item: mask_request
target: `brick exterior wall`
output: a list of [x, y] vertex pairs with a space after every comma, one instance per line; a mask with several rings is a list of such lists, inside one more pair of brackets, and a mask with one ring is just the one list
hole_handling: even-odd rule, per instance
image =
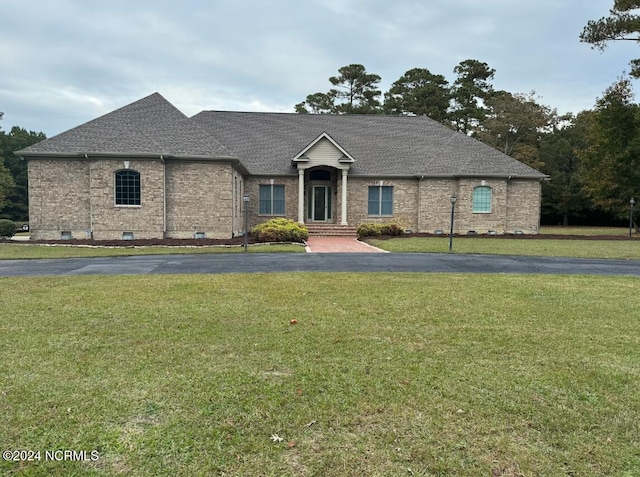
[[167, 161], [166, 167], [167, 213], [167, 236], [173, 238], [193, 238], [195, 232], [204, 232], [207, 238], [230, 238], [234, 230], [234, 206], [237, 198], [234, 194], [234, 169], [229, 163], [220, 163], [197, 161]]
[[420, 214], [418, 232], [423, 233], [433, 233], [437, 230], [448, 231], [450, 227], [451, 206], [450, 197], [457, 192], [457, 181], [449, 179], [431, 179], [427, 178], [418, 181], [420, 191], [419, 198], [419, 205], [418, 209]]
[[[433, 233], [438, 230], [449, 232], [451, 217], [451, 196], [455, 193], [457, 197], [455, 212], [454, 233], [465, 234], [471, 231], [482, 233], [494, 231], [500, 234], [520, 231], [526, 234], [539, 234], [541, 198], [541, 182], [532, 180], [480, 179], [362, 179], [349, 177], [348, 182], [348, 224], [357, 226], [363, 223], [396, 223], [404, 228], [418, 232]], [[368, 217], [368, 189], [370, 185], [394, 186], [394, 211], [392, 217]], [[490, 213], [473, 213], [472, 201], [474, 188], [482, 185], [492, 188], [492, 204]]]
[[[455, 209], [454, 233], [466, 234], [470, 231], [481, 233], [494, 231], [500, 234], [518, 231], [528, 234], [539, 234], [541, 186], [539, 181], [495, 179], [423, 179], [420, 183], [420, 232], [433, 233], [437, 230], [448, 232], [450, 228], [451, 212], [451, 196], [455, 193], [457, 197]], [[473, 192], [476, 187], [484, 185], [492, 189], [491, 213], [474, 213], [472, 205]]]
[[[33, 239], [59, 239], [62, 232], [71, 232], [74, 238], [88, 238], [87, 231], [93, 230], [93, 239], [121, 239], [123, 232], [132, 232], [135, 238], [160, 238], [164, 235], [166, 199], [166, 236], [178, 238], [192, 238], [195, 232], [204, 232], [208, 238], [228, 238], [242, 233], [244, 226], [243, 191], [249, 192], [249, 229], [273, 216], [259, 215], [259, 184], [285, 185], [285, 217], [298, 221], [298, 176], [244, 177], [229, 163], [198, 161], [167, 161], [165, 165], [160, 159], [31, 159], [28, 164], [31, 235]], [[471, 230], [481, 234], [493, 230], [500, 234], [518, 231], [529, 234], [538, 234], [542, 185], [537, 181], [496, 179], [360, 178], [348, 175], [348, 225], [356, 226], [365, 222], [396, 223], [405, 229], [421, 232], [449, 231], [452, 193], [456, 193], [455, 232], [464, 234]], [[125, 168], [125, 160], [129, 168], [141, 173], [141, 206], [116, 206], [114, 195], [115, 172]], [[368, 186], [392, 186], [394, 206], [392, 217], [368, 216]], [[341, 223], [341, 172], [332, 168], [331, 179], [325, 185], [332, 187], [332, 212], [329, 223]], [[473, 213], [472, 208], [473, 189], [482, 185], [492, 188], [491, 213]], [[306, 175], [305, 195], [312, 184]], [[304, 218], [307, 222], [307, 197], [305, 197]]]
[[[458, 181], [456, 211], [456, 215], [454, 223], [456, 232], [465, 234], [471, 231], [478, 233], [486, 233], [490, 231], [494, 231], [501, 234], [505, 232], [506, 206], [507, 192], [507, 183], [503, 180], [488, 180], [462, 179]], [[487, 213], [481, 213], [473, 212], [473, 201], [472, 201], [474, 189], [481, 186], [490, 187], [492, 191], [491, 211]], [[452, 206], [449, 201], [449, 208]], [[450, 220], [450, 215], [447, 222], [447, 224]]]
[[[31, 235], [33, 239], [60, 239], [62, 232], [71, 232], [73, 238], [83, 239], [92, 237], [97, 240], [121, 240], [124, 232], [131, 232], [136, 239], [160, 238], [164, 237], [165, 181], [165, 164], [159, 159], [144, 160], [132, 159], [60, 159], [30, 159], [28, 165], [30, 186], [29, 193]], [[204, 232], [208, 238], [228, 238], [242, 230], [241, 213], [238, 202], [241, 198], [243, 178], [229, 163], [193, 162], [168, 161], [166, 165], [166, 183], [167, 237], [192, 238], [195, 231]], [[129, 169], [140, 172], [141, 206], [119, 206], [115, 204], [115, 172], [124, 169], [126, 160]]]
[[541, 203], [541, 183], [537, 181], [531, 181], [513, 180], [509, 182], [507, 206], [506, 233], [512, 233], [519, 230], [527, 234], [538, 234], [540, 227]]
[[[518, 231], [528, 234], [539, 234], [541, 187], [538, 181], [495, 179], [410, 179], [360, 178], [349, 176], [347, 184], [348, 215], [348, 225], [357, 226], [363, 223], [395, 223], [414, 232], [433, 233], [438, 230], [448, 233], [450, 227], [451, 211], [450, 197], [455, 193], [458, 198], [455, 210], [454, 233], [467, 234], [470, 230], [482, 234], [493, 231], [500, 234]], [[298, 187], [298, 177], [254, 178], [245, 180], [250, 194], [250, 228], [272, 217], [258, 215], [258, 184], [270, 184], [285, 185], [285, 216], [297, 221]], [[394, 187], [394, 214], [388, 217], [368, 216], [368, 186], [381, 185]], [[483, 185], [492, 188], [492, 204], [490, 213], [474, 213], [472, 209], [473, 189]], [[326, 183], [332, 187], [332, 215], [330, 223], [341, 223], [341, 181], [338, 175], [334, 175], [331, 183]], [[309, 221], [307, 217], [307, 197], [305, 197], [305, 222]], [[305, 195], [311, 185], [310, 181], [305, 181]]]
[[[357, 226], [364, 223], [394, 223], [399, 225], [404, 229], [417, 230], [417, 204], [418, 194], [417, 179], [366, 179], [349, 176], [347, 182], [347, 213], [348, 225]], [[368, 202], [369, 186], [380, 186], [393, 186], [393, 215], [381, 217], [368, 215]]]
[[[135, 239], [163, 238], [164, 180], [164, 167], [160, 159], [152, 160], [120, 159], [105, 159], [95, 160], [91, 159], [91, 202], [93, 238], [97, 240], [121, 240], [124, 232], [132, 232]], [[128, 161], [128, 169], [140, 172], [141, 206], [123, 206], [115, 204], [115, 172], [126, 169], [124, 161]]]
[[[274, 176], [272, 177], [249, 177], [245, 179], [245, 192], [248, 192], [250, 198], [249, 207], [249, 231], [255, 226], [268, 220], [275, 217], [284, 217], [298, 221], [298, 178], [289, 176]], [[272, 183], [275, 185], [285, 185], [285, 215], [259, 215], [259, 185], [269, 185]]]
[[71, 232], [75, 238], [86, 238], [86, 230], [90, 229], [89, 184], [89, 169], [87, 161], [75, 159], [60, 160], [56, 159], [46, 160], [29, 160], [28, 165], [29, 189], [29, 221], [32, 239], [60, 239], [62, 231]]

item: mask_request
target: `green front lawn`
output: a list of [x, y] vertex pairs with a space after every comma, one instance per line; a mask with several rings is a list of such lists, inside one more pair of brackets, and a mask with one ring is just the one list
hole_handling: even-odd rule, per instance
[[[640, 260], [640, 240], [589, 240], [567, 239], [518, 239], [474, 237], [453, 237], [453, 252], [458, 253], [561, 257], [586, 258], [621, 259]], [[449, 237], [405, 237], [382, 240], [367, 237], [366, 242], [372, 245], [391, 252], [432, 253], [440, 253], [449, 252]]]
[[193, 476], [197, 475], [368, 476], [415, 475], [470, 476], [640, 475], [640, 342], [638, 337], [639, 279], [626, 277], [526, 276], [435, 274], [326, 274], [294, 273], [245, 275], [4, 278], [0, 290], [0, 364], [0, 443], [3, 450], [97, 450], [97, 462], [0, 462], [0, 474], [34, 476], [61, 475]]
[[[619, 227], [600, 227], [578, 226], [542, 226], [540, 229], [540, 233], [544, 235], [588, 235], [592, 236], [601, 235], [607, 235], [628, 236], [629, 232], [629, 228]], [[631, 231], [635, 234], [635, 229]]]

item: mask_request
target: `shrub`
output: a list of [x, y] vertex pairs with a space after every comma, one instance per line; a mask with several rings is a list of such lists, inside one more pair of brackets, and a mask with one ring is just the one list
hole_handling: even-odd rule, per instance
[[382, 234], [381, 224], [370, 223], [368, 224], [361, 224], [357, 230], [357, 234], [359, 238], [363, 237], [378, 236]]
[[252, 231], [256, 238], [260, 242], [302, 242], [308, 238], [308, 231], [306, 227], [292, 220], [284, 218], [276, 218], [267, 221], [254, 227]]
[[403, 228], [396, 224], [384, 224], [371, 223], [367, 224], [362, 224], [358, 227], [357, 234], [359, 238], [366, 237], [385, 235], [389, 235], [393, 236], [402, 235], [404, 232]]
[[14, 236], [16, 232], [16, 226], [14, 222], [10, 220], [4, 219], [0, 219], [0, 238], [10, 238]]
[[397, 224], [392, 223], [390, 224], [386, 224], [383, 226], [383, 230], [382, 234], [384, 235], [388, 235], [395, 236], [401, 235], [404, 233], [404, 229]]

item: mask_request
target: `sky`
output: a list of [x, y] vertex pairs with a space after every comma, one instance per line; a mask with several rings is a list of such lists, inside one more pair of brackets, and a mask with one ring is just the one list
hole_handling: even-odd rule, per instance
[[636, 42], [620, 42], [601, 52], [578, 40], [585, 23], [606, 16], [614, 0], [132, 0], [0, 0], [0, 110], [5, 114], [0, 126], [5, 132], [16, 126], [53, 136], [158, 91], [187, 116], [206, 110], [291, 112], [309, 94], [328, 91], [332, 87], [327, 78], [337, 75], [340, 67], [356, 63], [381, 76], [380, 89], [387, 92], [391, 84], [412, 68], [425, 68], [454, 82], [454, 66], [467, 59], [477, 59], [496, 69], [493, 87], [513, 93], [537, 92], [539, 102], [563, 113], [591, 109], [604, 90], [629, 68], [628, 62], [640, 55]]

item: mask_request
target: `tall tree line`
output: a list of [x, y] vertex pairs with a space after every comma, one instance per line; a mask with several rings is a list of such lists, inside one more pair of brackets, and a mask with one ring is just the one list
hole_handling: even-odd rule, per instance
[[408, 71], [393, 83], [381, 102], [382, 91], [378, 88], [381, 76], [367, 72], [362, 64], [352, 64], [339, 68], [337, 76], [330, 77], [329, 81], [333, 87], [326, 92], [319, 92], [308, 95], [305, 100], [295, 106], [296, 112], [302, 114], [345, 114], [373, 114], [426, 115], [466, 133], [471, 133], [477, 128], [488, 111], [484, 104], [494, 91], [491, 84], [495, 71], [486, 64], [477, 60], [465, 60], [455, 67], [456, 78], [451, 87], [443, 75], [435, 74], [424, 68], [415, 68]]
[[[6, 218], [16, 221], [28, 221], [28, 182], [27, 165], [25, 161], [15, 155], [14, 151], [21, 150], [46, 138], [44, 134], [30, 131], [15, 126], [7, 133], [0, 127], [0, 218]], [[0, 113], [1, 120], [4, 113]]]

